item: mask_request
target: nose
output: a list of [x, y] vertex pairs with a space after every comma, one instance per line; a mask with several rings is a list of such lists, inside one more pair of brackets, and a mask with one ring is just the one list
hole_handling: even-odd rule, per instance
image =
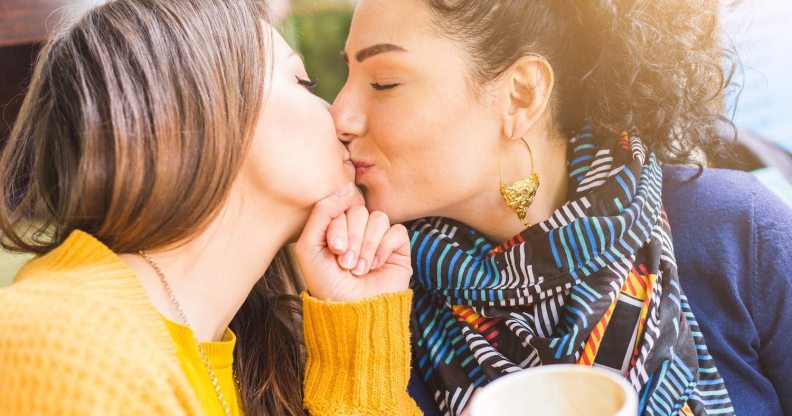
[[335, 123], [337, 136], [343, 143], [347, 144], [356, 139], [365, 135], [367, 131], [367, 118], [359, 94], [347, 83], [339, 93], [331, 108], [331, 113]]

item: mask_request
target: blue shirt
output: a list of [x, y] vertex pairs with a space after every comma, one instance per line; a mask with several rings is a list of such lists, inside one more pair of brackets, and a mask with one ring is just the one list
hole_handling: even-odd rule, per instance
[[[748, 173], [707, 168], [699, 179], [691, 180], [697, 169], [674, 166], [664, 166], [663, 203], [671, 225], [674, 247], [681, 283], [731, 397], [737, 415], [792, 415], [792, 211], [775, 195]], [[436, 404], [419, 375], [414, 369], [408, 390], [426, 415], [439, 415]]]
[[792, 415], [792, 212], [779, 198], [747, 173], [722, 170], [706, 170], [700, 178], [690, 183], [685, 182], [696, 170], [667, 166], [664, 170], [664, 205], [670, 221], [681, 283], [731, 397], [737, 415]]

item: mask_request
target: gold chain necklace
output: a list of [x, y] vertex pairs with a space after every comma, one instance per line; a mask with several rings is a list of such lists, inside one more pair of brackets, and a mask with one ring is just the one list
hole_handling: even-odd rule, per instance
[[[190, 328], [201, 358], [209, 376], [218, 399], [226, 415], [231, 416], [232, 414], [229, 406], [222, 392], [219, 381], [211, 367], [208, 357], [184, 313], [174, 294], [174, 293], [166, 277], [156, 262], [142, 250], [138, 252], [156, 272], [159, 277], [169, 296], [172, 303], [184, 325]], [[237, 380], [235, 374], [233, 379]]]

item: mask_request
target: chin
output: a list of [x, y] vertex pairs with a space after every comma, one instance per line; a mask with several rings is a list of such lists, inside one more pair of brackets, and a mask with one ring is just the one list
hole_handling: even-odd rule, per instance
[[405, 207], [396, 200], [388, 200], [388, 198], [379, 198], [377, 194], [373, 192], [364, 191], [366, 206], [369, 211], [380, 211], [387, 214], [392, 224], [396, 224], [410, 221], [419, 218], [417, 217], [410, 217], [406, 211], [405, 213]]
[[[354, 181], [354, 170], [345, 169], [340, 171], [333, 175], [328, 175], [326, 179], [317, 184], [318, 188], [325, 189], [325, 191], [321, 193], [320, 199], [331, 195], [350, 183]], [[318, 202], [318, 200], [314, 202]]]

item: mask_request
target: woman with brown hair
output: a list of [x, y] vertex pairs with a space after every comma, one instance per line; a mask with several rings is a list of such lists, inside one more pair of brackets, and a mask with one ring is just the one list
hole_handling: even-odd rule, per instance
[[792, 358], [788, 352], [792, 322], [792, 215], [786, 206], [748, 174], [682, 167], [722, 149], [720, 96], [727, 83], [717, 21], [718, 3], [714, 0], [361, 0], [357, 6], [346, 47], [350, 75], [332, 108], [339, 137], [347, 143], [368, 208], [385, 211], [395, 222], [410, 222], [415, 300], [412, 324], [417, 400], [428, 413], [461, 414], [477, 389], [506, 374], [535, 366], [568, 363], [606, 367], [626, 377], [639, 394], [639, 414], [792, 414]]
[[[392, 225], [383, 213], [368, 213], [351, 182], [354, 170], [335, 135], [328, 104], [309, 92], [312, 85], [299, 58], [267, 23], [266, 5], [254, 0], [114, 0], [98, 6], [51, 37], [40, 54], [23, 108], [0, 162], [0, 237], [5, 248], [39, 255], [20, 271], [11, 287], [0, 290], [0, 414], [205, 414], [248, 415], [325, 414], [402, 414], [416, 409], [406, 392], [409, 364], [408, 318], [411, 296], [407, 286], [411, 272], [406, 229]], [[284, 245], [297, 240], [296, 253], [310, 294], [303, 293], [305, 364], [298, 317], [300, 299], [290, 295], [290, 268]]]

